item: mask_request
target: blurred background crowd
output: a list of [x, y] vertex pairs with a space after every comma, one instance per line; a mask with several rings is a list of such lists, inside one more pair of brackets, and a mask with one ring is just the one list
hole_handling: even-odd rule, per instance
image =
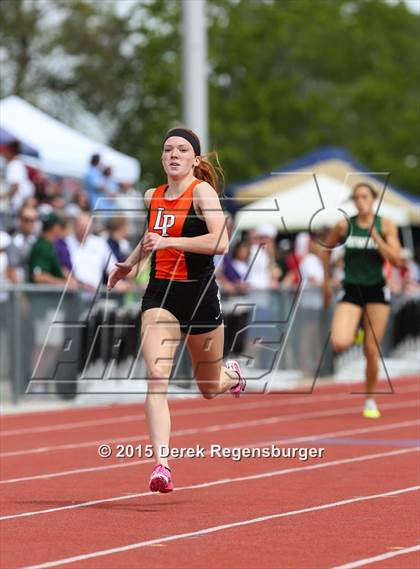
[[[3, 162], [0, 199], [1, 260], [0, 269], [3, 283], [66, 284], [71, 288], [94, 292], [101, 283], [105, 285], [108, 271], [116, 261], [124, 261], [144, 230], [144, 212], [141, 194], [129, 183], [119, 183], [113, 178], [111, 166], [102, 163], [100, 154], [91, 155], [83, 180], [52, 177], [25, 163], [19, 140], [13, 140], [2, 146]], [[324, 278], [320, 251], [329, 229], [325, 227], [312, 234], [304, 231], [286, 235], [273, 225], [263, 223], [254, 228], [236, 233], [227, 256], [215, 259], [219, 283], [225, 295], [244, 295], [253, 290], [273, 291], [297, 287], [302, 279], [312, 288], [321, 288]], [[387, 263], [385, 271], [387, 283], [393, 293], [416, 293], [420, 288], [420, 270], [412, 251], [404, 248], [405, 266], [398, 270]], [[136, 269], [126, 282], [120, 282], [116, 291], [123, 292], [146, 284], [148, 276], [148, 265]], [[339, 288], [342, 276], [343, 249], [337, 249], [333, 255], [333, 284]], [[232, 235], [235, 217], [227, 211], [229, 233]], [[137, 212], [135, 224], [126, 212]], [[79, 262], [74, 262], [77, 253]]]
[[[102, 163], [100, 154], [92, 154], [83, 180], [52, 178], [23, 162], [20, 141], [13, 140], [3, 146], [3, 156], [0, 226], [1, 230], [1, 273], [3, 282], [22, 283], [64, 284], [69, 277], [68, 286], [94, 292], [101, 283], [105, 285], [108, 271], [116, 261], [124, 261], [142, 234], [144, 213], [141, 195], [130, 183], [119, 183], [112, 177], [112, 167]], [[328, 228], [321, 229], [316, 233], [300, 232], [286, 236], [269, 224], [262, 224], [255, 228], [241, 232], [232, 243], [229, 253], [222, 259], [216, 259], [217, 277], [225, 295], [244, 295], [250, 290], [276, 290], [296, 287], [303, 278], [309, 286], [321, 288], [324, 276], [320, 253]], [[420, 289], [420, 268], [410, 250], [405, 249], [406, 262], [403, 270], [385, 266], [386, 279], [392, 293], [414, 292]], [[144, 285], [147, 280], [147, 265], [139, 275], [138, 266], [127, 282], [120, 282], [117, 290], [122, 293], [133, 287]], [[339, 287], [342, 275], [343, 251], [338, 249], [334, 254], [333, 286]], [[126, 215], [127, 208], [137, 212], [136, 224]], [[234, 225], [234, 217], [226, 211], [230, 234]], [[92, 213], [98, 211], [98, 202], [100, 214], [92, 217]], [[79, 258], [77, 264], [73, 263], [76, 253]]]
[[[130, 222], [125, 213], [126, 209], [134, 207], [140, 212], [142, 201], [139, 193], [128, 183], [118, 183], [113, 179], [111, 166], [103, 165], [99, 154], [92, 155], [83, 180], [50, 176], [27, 164], [20, 154], [21, 144], [17, 139], [3, 145], [4, 160], [0, 182], [2, 189], [0, 194], [1, 268], [3, 283], [64, 284], [70, 276], [69, 287], [95, 291], [101, 283], [106, 283], [106, 273], [111, 263], [124, 260], [130, 252], [130, 236], [132, 241], [141, 234], [141, 226], [130, 230]], [[100, 220], [92, 221], [92, 208], [103, 197]], [[74, 264], [74, 257], [79, 249], [79, 263]], [[120, 283], [119, 290], [125, 290], [128, 286]]]

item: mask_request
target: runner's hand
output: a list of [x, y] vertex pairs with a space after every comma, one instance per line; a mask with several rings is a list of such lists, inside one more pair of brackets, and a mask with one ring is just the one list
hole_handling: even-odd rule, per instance
[[170, 238], [164, 238], [160, 235], [156, 233], [152, 232], [147, 232], [142, 241], [143, 245], [143, 250], [148, 253], [155, 250], [159, 250], [166, 249], [170, 242]]
[[115, 263], [115, 267], [109, 275], [107, 285], [108, 290], [111, 290], [118, 282], [120, 280], [124, 278], [129, 274], [132, 269], [131, 264], [125, 262]]

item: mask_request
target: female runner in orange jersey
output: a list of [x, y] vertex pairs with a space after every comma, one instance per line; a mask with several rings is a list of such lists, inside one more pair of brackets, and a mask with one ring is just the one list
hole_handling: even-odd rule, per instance
[[216, 189], [218, 181], [215, 169], [206, 157], [202, 156], [199, 138], [190, 129], [176, 128], [170, 130], [164, 138], [161, 160], [168, 182], [145, 192], [144, 199], [148, 212], [148, 230], [125, 263], [117, 263], [108, 280], [108, 288], [112, 289], [120, 278], [124, 278], [143, 257], [151, 254], [151, 269], [149, 282], [142, 301], [141, 326], [141, 343], [148, 374], [148, 390], [146, 400], [146, 413], [151, 441], [157, 463], [151, 475], [150, 490], [166, 493], [173, 489], [172, 473], [161, 450], [169, 446], [170, 430], [170, 416], [167, 398], [168, 383], [176, 349], [181, 338], [185, 338], [191, 357], [195, 379], [203, 396], [208, 400], [229, 390], [237, 397], [245, 389], [246, 383], [237, 362], [231, 359], [223, 365], [224, 325], [219, 289], [215, 280], [213, 255], [226, 253], [229, 244], [224, 215]]

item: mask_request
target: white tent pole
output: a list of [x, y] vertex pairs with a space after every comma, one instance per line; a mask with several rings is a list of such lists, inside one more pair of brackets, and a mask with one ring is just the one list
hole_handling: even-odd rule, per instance
[[208, 149], [208, 97], [207, 74], [207, 38], [206, 15], [206, 0], [183, 0], [183, 118], [185, 125], [195, 131], [201, 139], [202, 153]]

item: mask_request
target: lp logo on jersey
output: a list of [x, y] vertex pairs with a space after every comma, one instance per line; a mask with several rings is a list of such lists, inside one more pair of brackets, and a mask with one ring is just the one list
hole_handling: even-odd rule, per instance
[[162, 214], [165, 208], [158, 208], [157, 218], [153, 229], [162, 230], [162, 236], [164, 237], [169, 236], [167, 229], [173, 226], [175, 222], [175, 215], [171, 214]]

